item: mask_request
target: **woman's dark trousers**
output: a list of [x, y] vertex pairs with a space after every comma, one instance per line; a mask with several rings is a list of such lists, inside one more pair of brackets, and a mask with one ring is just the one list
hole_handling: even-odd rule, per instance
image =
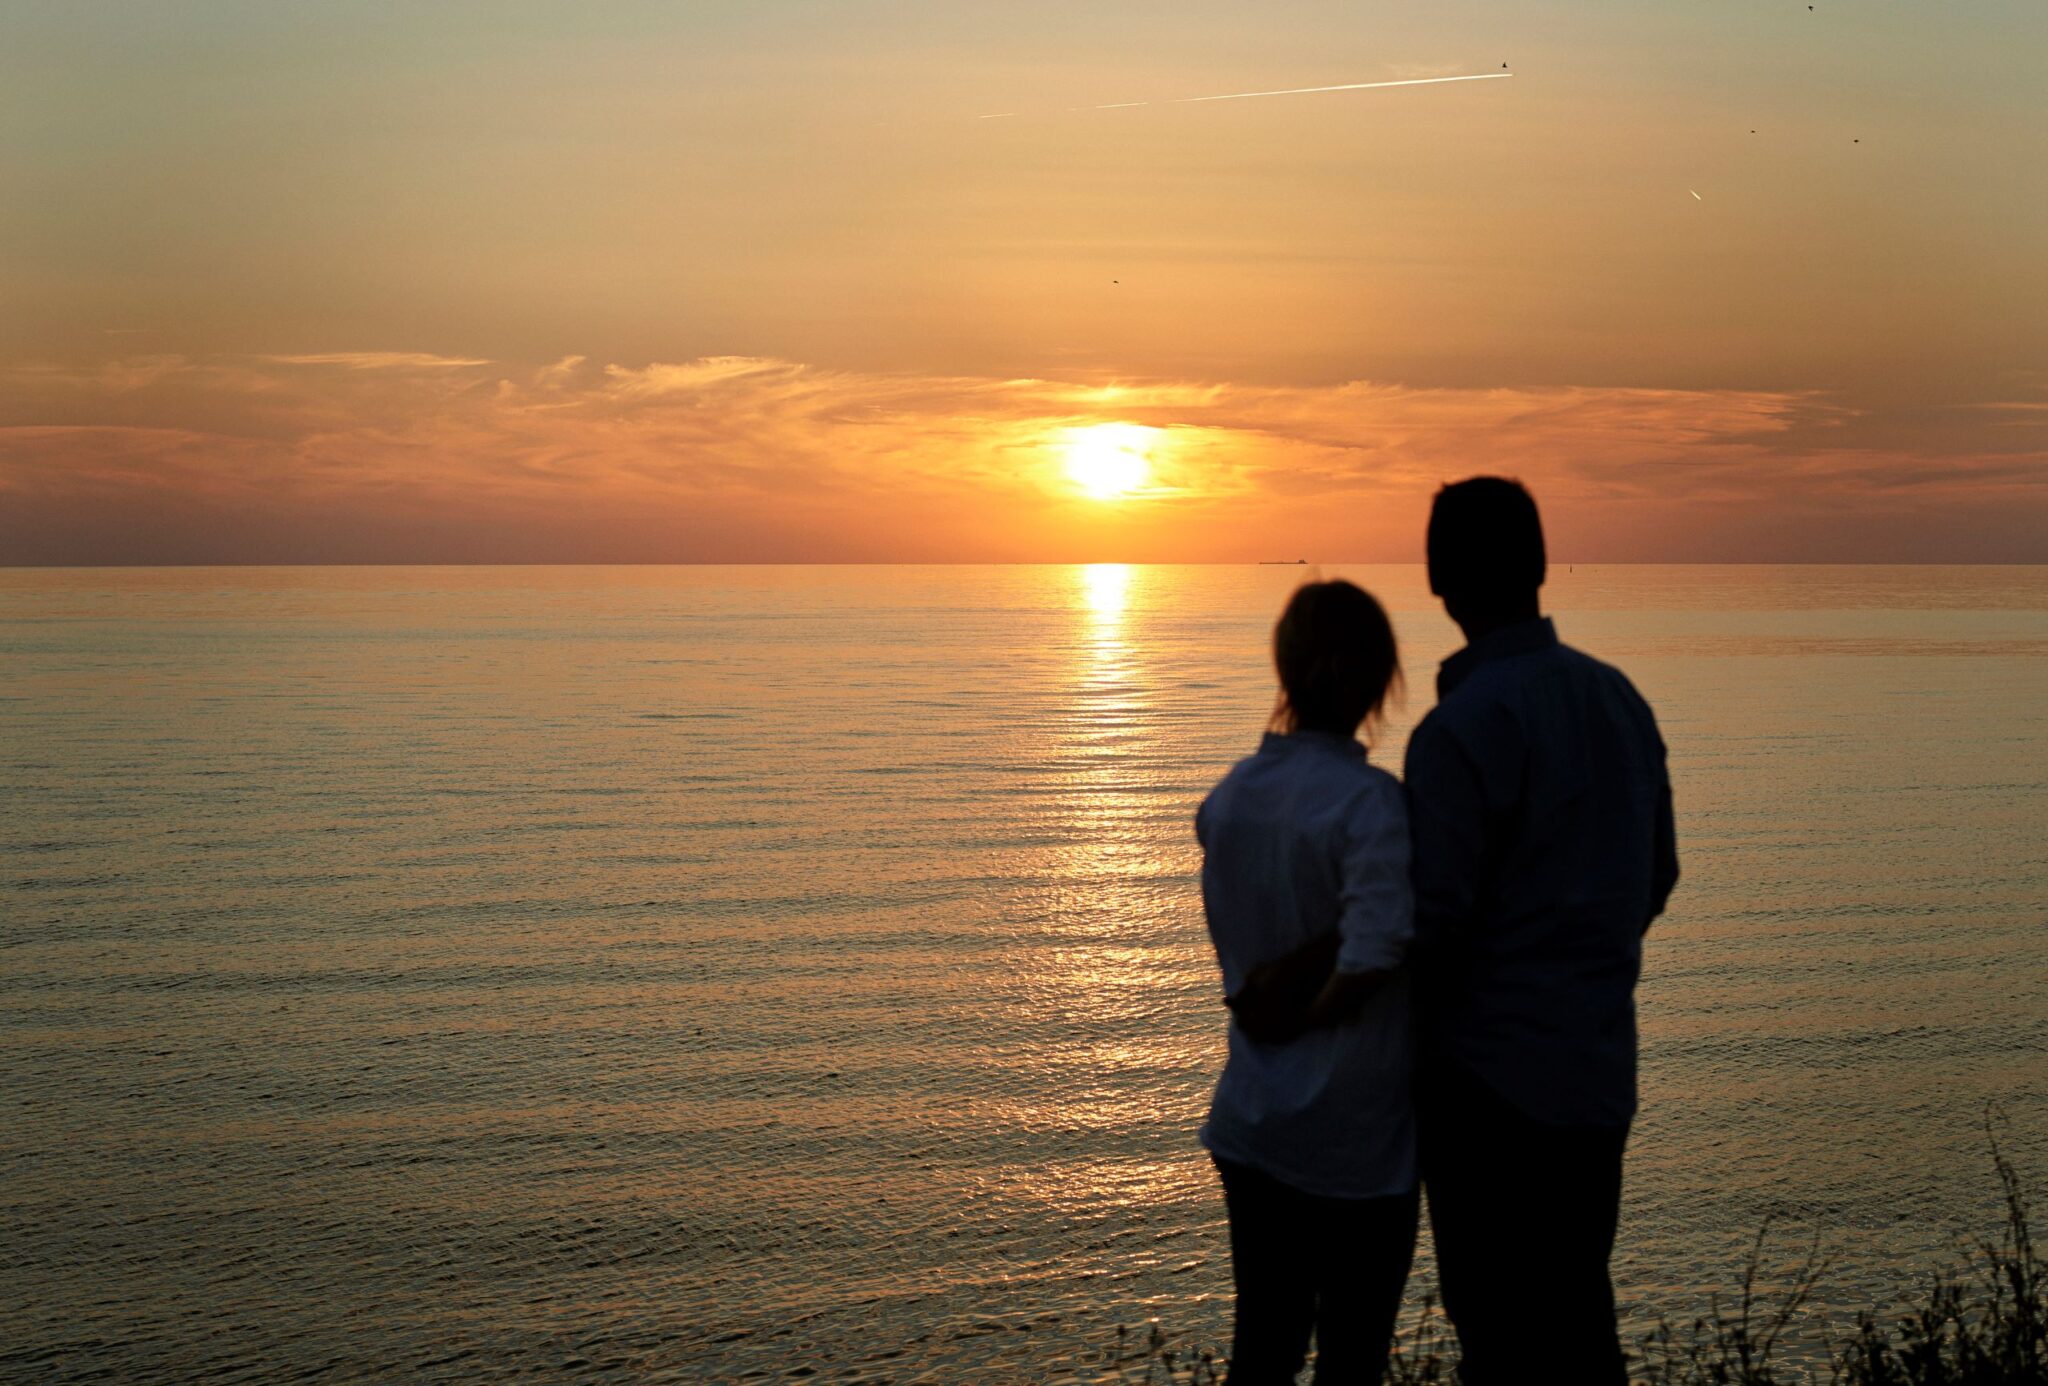
[[1315, 1386], [1372, 1386], [1382, 1379], [1395, 1321], [1412, 1258], [1418, 1218], [1416, 1194], [1360, 1200], [1319, 1197], [1295, 1189], [1251, 1167], [1217, 1158], [1229, 1217], [1236, 1314], [1228, 1386], [1267, 1386], [1293, 1382], [1315, 1337]]

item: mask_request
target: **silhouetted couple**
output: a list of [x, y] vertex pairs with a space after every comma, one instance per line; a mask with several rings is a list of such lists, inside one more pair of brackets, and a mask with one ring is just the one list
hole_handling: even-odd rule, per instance
[[1292, 1382], [1315, 1338], [1317, 1383], [1377, 1382], [1383, 1373], [1426, 1191], [1445, 1308], [1457, 1332], [1467, 1386], [1553, 1381], [1589, 1386], [1626, 1382], [1607, 1267], [1617, 1225], [1623, 1151], [1635, 1106], [1634, 994], [1644, 930], [1663, 909], [1678, 875], [1665, 751], [1651, 711], [1621, 672], [1563, 645], [1537, 604], [1547, 565], [1537, 506], [1517, 482], [1479, 477], [1443, 488], [1434, 501], [1427, 542], [1430, 585], [1468, 641], [1438, 672], [1438, 703], [1411, 735], [1404, 784], [1369, 762], [1358, 731], [1373, 725], [1400, 672], [1394, 633], [1377, 600], [1345, 581], [1308, 584], [1294, 594], [1273, 632], [1281, 695], [1270, 734], [1218, 784], [1198, 812], [1205, 906], [1231, 1012], [1228, 1058], [1202, 1135], [1224, 1183], [1237, 1301], [1230, 1383]]

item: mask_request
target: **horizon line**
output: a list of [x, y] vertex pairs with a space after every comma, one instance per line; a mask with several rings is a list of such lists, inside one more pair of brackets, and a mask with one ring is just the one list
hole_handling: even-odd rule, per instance
[[[255, 560], [73, 563], [0, 563], [0, 572], [183, 569], [412, 568], [811, 567], [1241, 567], [1268, 566], [1292, 568], [1344, 565], [1362, 567], [1426, 567], [1425, 561], [1323, 558], [1306, 560], [958, 559], [874, 559], [522, 560], [500, 561], [450, 560], [309, 560], [285, 562]], [[1878, 559], [1735, 559], [1727, 560], [1588, 560], [1588, 568], [1768, 567], [1917, 568], [1970, 567], [1993, 568], [2048, 568], [2048, 560], [1968, 559], [1914, 560]], [[1550, 577], [1558, 566], [1574, 568], [1578, 560], [1552, 561]]]

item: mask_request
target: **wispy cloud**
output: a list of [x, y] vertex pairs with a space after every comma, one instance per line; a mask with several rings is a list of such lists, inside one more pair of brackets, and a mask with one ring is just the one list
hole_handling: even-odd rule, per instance
[[[1940, 448], [1871, 446], [1869, 422], [1814, 392], [1573, 387], [1430, 388], [1379, 382], [1287, 387], [1218, 381], [1013, 379], [836, 371], [773, 358], [729, 356], [629, 365], [571, 357], [521, 369], [424, 353], [376, 352], [269, 358], [141, 358], [74, 367], [0, 367], [0, 561], [387, 559], [1232, 558], [1311, 551], [1337, 558], [1414, 558], [1429, 495], [1440, 480], [1486, 470], [1520, 475], [1540, 489], [1560, 552], [1612, 559], [1886, 557], [1877, 535], [1919, 534], [1924, 556], [2048, 555], [2048, 454], [1978, 445], [1992, 421], [2032, 411], [1997, 403]], [[1145, 499], [1107, 508], [1075, 494], [1060, 450], [1073, 429], [1111, 420], [1158, 429]]]
[[316, 366], [334, 366], [352, 370], [445, 369], [480, 367], [492, 364], [488, 359], [446, 357], [429, 353], [382, 351], [357, 351], [290, 355], [266, 355], [257, 359], [274, 364]]
[[1997, 426], [2010, 427], [2048, 427], [2048, 401], [1998, 401], [1980, 404], [1971, 407], [1997, 416], [1994, 421]]

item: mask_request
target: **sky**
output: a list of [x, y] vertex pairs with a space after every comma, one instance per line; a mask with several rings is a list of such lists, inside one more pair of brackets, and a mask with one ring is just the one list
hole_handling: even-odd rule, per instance
[[[1557, 560], [1592, 562], [2048, 562], [2048, 7], [2035, 0], [1576, 0], [1268, 0], [675, 0], [600, 4], [12, 0], [0, 10], [0, 563], [1413, 560], [1435, 486], [1480, 471], [1519, 476], [1537, 492]], [[1180, 97], [1507, 71], [1505, 79], [1216, 102]]]

